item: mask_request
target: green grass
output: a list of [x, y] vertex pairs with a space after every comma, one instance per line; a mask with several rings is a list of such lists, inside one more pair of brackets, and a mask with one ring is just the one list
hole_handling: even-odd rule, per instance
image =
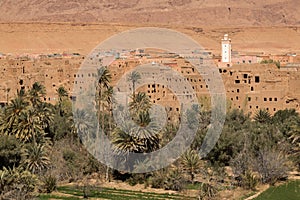
[[[188, 200], [197, 199], [194, 197], [190, 197], [176, 194], [172, 194], [164, 193], [166, 194], [161, 194], [150, 192], [143, 192], [128, 190], [117, 189], [107, 188], [98, 188], [94, 187], [89, 190], [89, 194], [88, 197], [91, 198], [101, 198], [115, 200], [121, 199], [124, 200], [130, 200], [137, 199], [142, 200], [146, 199], [159, 200], [169, 199], [180, 200]], [[48, 194], [44, 194], [39, 196], [39, 199], [43, 200], [50, 199], [76, 200], [82, 198], [83, 196], [83, 189], [82, 187], [70, 186], [60, 186], [62, 187], [58, 187], [57, 191], [63, 194], [67, 194], [73, 196], [71, 197], [67, 197]]]
[[300, 180], [296, 180], [298, 181], [291, 181], [287, 183], [276, 187], [277, 186], [273, 186], [268, 189], [257, 197], [255, 200], [299, 200], [300, 198]]
[[243, 200], [246, 199], [251, 196], [255, 195], [257, 192], [253, 191], [249, 192], [251, 193], [246, 194], [240, 198], [239, 199], [239, 200]]
[[191, 190], [196, 190], [200, 189], [201, 185], [201, 183], [197, 183], [199, 182], [192, 184], [188, 184], [186, 187], [186, 189]]

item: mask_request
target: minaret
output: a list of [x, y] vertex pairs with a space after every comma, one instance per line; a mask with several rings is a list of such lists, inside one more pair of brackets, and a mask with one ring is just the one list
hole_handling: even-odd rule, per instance
[[224, 37], [224, 39], [222, 39], [222, 62], [224, 63], [231, 64], [231, 39], [229, 39], [228, 34], [225, 34]]

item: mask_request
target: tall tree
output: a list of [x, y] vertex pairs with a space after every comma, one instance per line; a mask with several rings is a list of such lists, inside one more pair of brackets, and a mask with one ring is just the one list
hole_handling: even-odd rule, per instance
[[136, 83], [139, 82], [137, 81], [141, 79], [141, 76], [139, 72], [135, 71], [131, 72], [128, 76], [128, 80], [132, 82], [132, 96], [135, 97], [135, 91], [136, 87], [135, 89]]
[[192, 183], [194, 183], [195, 174], [199, 171], [201, 162], [200, 158], [196, 151], [192, 150], [188, 150], [182, 157], [181, 160], [184, 170], [186, 170], [190, 176]]
[[[108, 97], [108, 95], [105, 95], [105, 91], [108, 91], [110, 87], [111, 75], [107, 67], [100, 67], [102, 68], [98, 69], [97, 74], [98, 79], [97, 80], [97, 100], [98, 110], [97, 108], [98, 116], [98, 122], [101, 123], [101, 128], [104, 132], [105, 124], [104, 125], [105, 118], [105, 100], [108, 100], [104, 98], [105, 96]], [[97, 136], [98, 138], [98, 135]]]
[[38, 82], [35, 82], [32, 86], [30, 90], [28, 91], [27, 95], [29, 99], [29, 100], [33, 106], [34, 107], [38, 106], [38, 103], [39, 105], [42, 101], [42, 98], [44, 98], [46, 94], [46, 90], [44, 86]]
[[22, 113], [26, 112], [26, 111], [28, 107], [28, 103], [25, 99], [24, 96], [18, 95], [15, 99], [11, 100], [7, 107], [6, 106], [3, 113], [3, 117], [1, 121], [1, 127], [0, 125], [1, 131], [1, 132], [7, 134], [11, 134], [15, 125], [19, 124], [20, 116], [21, 118]]

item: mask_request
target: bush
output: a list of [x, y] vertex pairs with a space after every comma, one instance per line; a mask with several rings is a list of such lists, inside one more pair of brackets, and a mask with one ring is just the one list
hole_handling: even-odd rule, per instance
[[8, 168], [9, 167], [18, 166], [20, 162], [21, 158], [21, 144], [19, 140], [14, 136], [0, 135], [0, 171], [4, 167]]
[[201, 199], [211, 198], [215, 197], [218, 191], [217, 190], [212, 184], [208, 183], [201, 183], [200, 188], [199, 195], [199, 199], [203, 200]]
[[259, 151], [259, 153], [256, 159], [255, 165], [261, 177], [262, 184], [263, 183], [268, 183], [272, 185], [274, 185], [278, 180], [282, 179], [287, 178], [288, 167], [287, 164], [287, 160], [283, 153], [273, 150], [261, 150], [263, 151]]
[[47, 193], [51, 193], [56, 190], [57, 186], [57, 181], [56, 177], [55, 177], [51, 175], [44, 177], [43, 182], [43, 190]]
[[172, 170], [168, 173], [164, 183], [164, 189], [168, 190], [181, 191], [183, 190], [185, 185], [185, 181], [182, 175], [178, 169], [174, 170]]
[[152, 177], [150, 181], [151, 183], [151, 187], [154, 188], [164, 188], [164, 184], [166, 177], [165, 179], [165, 174], [161, 171], [157, 172], [156, 172], [153, 177]]
[[35, 190], [37, 183], [37, 177], [33, 174], [32, 174], [28, 171], [24, 171], [23, 172], [21, 168], [14, 168], [10, 169], [4, 168], [0, 173], [0, 194], [2, 199], [28, 199], [32, 198], [32, 195]]
[[241, 183], [243, 188], [249, 190], [255, 190], [258, 183], [258, 179], [255, 176], [251, 171], [247, 171], [242, 177]]
[[75, 153], [74, 152], [70, 150], [67, 150], [63, 152], [63, 156], [64, 160], [70, 163], [73, 163], [75, 159]]
[[130, 178], [126, 180], [129, 184], [129, 185], [133, 186], [137, 184], [144, 184], [147, 179], [147, 178], [146, 174], [132, 174]]

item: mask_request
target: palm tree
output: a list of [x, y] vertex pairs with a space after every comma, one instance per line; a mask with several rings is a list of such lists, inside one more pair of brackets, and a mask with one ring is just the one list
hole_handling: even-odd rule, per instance
[[132, 83], [132, 96], [135, 97], [135, 88], [136, 84], [141, 77], [140, 73], [136, 71], [134, 71], [130, 73], [128, 77], [128, 81], [131, 81]]
[[192, 150], [188, 150], [182, 157], [181, 161], [185, 170], [189, 173], [192, 183], [194, 182], [195, 175], [198, 170], [199, 172], [201, 161], [201, 160], [199, 156], [196, 151]]
[[48, 156], [49, 152], [49, 146], [45, 144], [39, 144], [34, 142], [27, 145], [26, 146], [23, 151], [22, 154], [23, 159], [22, 159], [21, 163], [25, 168], [33, 173], [39, 173], [48, 168], [50, 164], [50, 160]]
[[33, 107], [37, 106], [40, 102], [41, 104], [41, 98], [45, 97], [46, 93], [46, 91], [45, 87], [38, 82], [36, 82], [31, 86], [33, 87], [29, 90], [28, 95], [29, 101], [32, 103]]
[[42, 128], [45, 130], [49, 128], [51, 123], [53, 123], [54, 117], [54, 109], [52, 104], [44, 103], [46, 102], [41, 102], [35, 109], [35, 115], [36, 115], [38, 119], [41, 124]]
[[132, 101], [129, 104], [129, 108], [134, 117], [138, 117], [139, 113], [143, 112], [144, 111], [149, 111], [151, 107], [151, 102], [149, 98], [146, 94], [147, 93], [142, 92], [138, 92], [138, 94], [132, 97]]
[[83, 142], [90, 142], [94, 139], [90, 137], [91, 132], [90, 131], [91, 127], [93, 126], [91, 118], [89, 115], [89, 113], [84, 110], [77, 109], [74, 113], [74, 128], [77, 133], [82, 141]]
[[11, 101], [5, 109], [3, 115], [3, 120], [1, 120], [1, 124], [0, 129], [1, 127], [1, 132], [7, 134], [11, 134], [12, 130], [14, 125], [18, 124], [20, 119], [21, 114], [26, 111], [28, 106], [28, 102], [26, 102], [23, 96], [18, 95], [15, 99], [11, 100]]
[[97, 74], [98, 79], [97, 82], [97, 92], [98, 110], [98, 119], [100, 122], [100, 118], [101, 116], [101, 120], [102, 130], [104, 130], [104, 97], [104, 92], [108, 90], [110, 87], [111, 75], [109, 71], [106, 67], [100, 67], [102, 68], [98, 69]]
[[62, 117], [64, 114], [62, 106], [64, 99], [66, 99], [67, 96], [68, 98], [68, 93], [63, 86], [60, 86], [56, 91], [59, 99], [58, 100], [58, 111]]
[[254, 117], [254, 120], [260, 123], [267, 123], [271, 121], [271, 116], [269, 112], [268, 111], [264, 109], [261, 109], [257, 112], [256, 113]]
[[63, 99], [67, 97], [68, 97], [68, 93], [66, 89], [62, 86], [60, 86], [56, 91], [58, 95], [59, 99], [59, 100], [61, 103]]
[[38, 142], [42, 142], [44, 139], [45, 134], [39, 119], [35, 114], [33, 109], [30, 109], [26, 111], [28, 112], [22, 112], [19, 119], [18, 123], [13, 125], [12, 134], [13, 134], [22, 141], [25, 142], [33, 141]]

